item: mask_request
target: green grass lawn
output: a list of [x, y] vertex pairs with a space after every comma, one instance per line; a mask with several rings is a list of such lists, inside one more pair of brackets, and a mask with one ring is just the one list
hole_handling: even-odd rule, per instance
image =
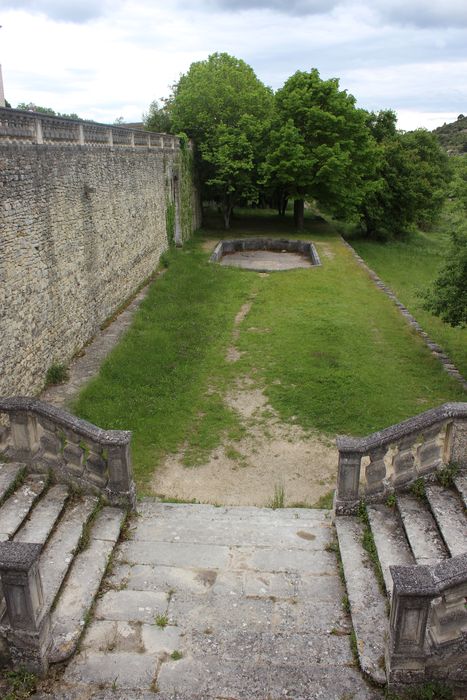
[[361, 240], [350, 240], [351, 244], [372, 269], [390, 286], [404, 305], [408, 308], [424, 329], [448, 354], [462, 374], [467, 378], [467, 328], [452, 328], [437, 317], [423, 309], [423, 300], [419, 293], [431, 285], [444, 261], [449, 245], [449, 238], [442, 225], [440, 230], [428, 233], [419, 232], [401, 241], [392, 241], [385, 244]]
[[[167, 256], [169, 264], [166, 273], [152, 284], [148, 295], [136, 315], [131, 329], [103, 364], [100, 374], [81, 393], [73, 407], [77, 414], [102, 427], [133, 430], [133, 460], [138, 486], [144, 489], [163, 456], [185, 444], [188, 464], [195, 464], [224, 439], [235, 440], [244, 430], [235, 412], [226, 406], [222, 398], [237, 376], [251, 376], [266, 393], [272, 405], [283, 419], [333, 435], [337, 433], [366, 434], [449, 400], [463, 400], [466, 394], [442, 369], [388, 299], [377, 290], [330, 225], [309, 219], [304, 237], [315, 241], [323, 263], [322, 267], [264, 274], [212, 265], [202, 245], [208, 239], [257, 234], [296, 237], [291, 222], [262, 214], [233, 219], [233, 229], [226, 235], [215, 218], [182, 250], [171, 250]], [[235, 315], [247, 300], [253, 307], [241, 325], [237, 346], [243, 353], [239, 362], [229, 363], [225, 358], [227, 347], [231, 344]]]

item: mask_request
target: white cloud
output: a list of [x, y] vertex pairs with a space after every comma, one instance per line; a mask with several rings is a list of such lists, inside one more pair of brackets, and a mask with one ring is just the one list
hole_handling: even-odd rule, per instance
[[[467, 31], [461, 23], [464, 3], [448, 0], [442, 5], [436, 0], [414, 0], [413, 4], [396, 0], [337, 0], [326, 4], [327, 12], [321, 12], [323, 1], [299, 0], [287, 4], [277, 1], [247, 0], [166, 0], [165, 4], [142, 0], [102, 0], [66, 3], [55, 0], [1, 0], [0, 58], [3, 68], [6, 97], [13, 105], [25, 101], [103, 121], [112, 121], [120, 115], [131, 121], [139, 120], [153, 99], [168, 95], [170, 87], [193, 61], [202, 60], [215, 51], [225, 51], [243, 59], [254, 68], [261, 80], [277, 90], [294, 71], [318, 68], [323, 78], [338, 77], [342, 87], [356, 96], [359, 105], [371, 109], [391, 108], [420, 115], [421, 125], [433, 114], [466, 112]], [[421, 29], [402, 19], [408, 6], [419, 8]], [[444, 20], [448, 11], [459, 20], [456, 28], [446, 28]], [[432, 27], [423, 19], [422, 14], [441, 18]]]

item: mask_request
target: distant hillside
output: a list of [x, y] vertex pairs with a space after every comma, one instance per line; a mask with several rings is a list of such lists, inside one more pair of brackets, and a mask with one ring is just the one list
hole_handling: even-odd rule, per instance
[[467, 153], [467, 116], [460, 114], [455, 122], [441, 126], [433, 131], [440, 143], [447, 151], [451, 155], [462, 154]]

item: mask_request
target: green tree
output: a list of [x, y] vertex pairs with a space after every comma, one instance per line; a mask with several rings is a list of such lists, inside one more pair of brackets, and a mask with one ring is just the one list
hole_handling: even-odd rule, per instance
[[259, 165], [264, 155], [266, 138], [273, 102], [272, 91], [259, 80], [251, 67], [243, 61], [224, 53], [214, 53], [207, 60], [193, 63], [187, 73], [183, 75], [175, 86], [168, 107], [172, 121], [172, 128], [175, 133], [182, 131], [194, 140], [196, 148], [195, 154], [202, 186], [203, 199], [213, 199], [219, 203], [223, 212], [225, 228], [229, 228], [233, 207], [241, 201], [248, 203], [256, 201], [259, 193], [258, 172]]
[[50, 116], [54, 116], [71, 119], [78, 120], [82, 119], [75, 113], [63, 113], [57, 112], [51, 108], [39, 106], [31, 102], [29, 103], [23, 103], [18, 104], [16, 109], [35, 112]]
[[156, 99], [150, 105], [148, 113], [143, 115], [143, 121], [147, 130], [159, 133], [172, 133], [172, 120], [170, 110], [171, 105], [170, 100], [162, 100], [160, 104]]
[[433, 288], [426, 293], [424, 307], [452, 326], [467, 326], [467, 232], [459, 232], [452, 233], [452, 240], [451, 249], [445, 264], [434, 283]]
[[373, 140], [366, 126], [366, 112], [355, 107], [355, 99], [345, 91], [339, 90], [338, 79], [322, 80], [317, 69], [307, 72], [297, 71], [275, 95], [275, 123], [271, 135], [271, 145], [263, 170], [265, 183], [271, 185], [278, 183], [288, 196], [294, 198], [295, 221], [298, 228], [303, 228], [304, 198], [313, 198], [322, 209], [338, 217], [346, 217], [355, 212], [362, 198], [362, 185], [365, 173], [372, 167]]
[[405, 133], [396, 130], [396, 114], [389, 109], [376, 114], [370, 113], [367, 118], [367, 124], [377, 144], [375, 154], [375, 167], [366, 178], [365, 195], [359, 208], [361, 224], [368, 237], [381, 238], [400, 235], [408, 231], [412, 225], [427, 226], [432, 224], [439, 212], [446, 193], [446, 188], [451, 176], [448, 158], [432, 134], [422, 129]]

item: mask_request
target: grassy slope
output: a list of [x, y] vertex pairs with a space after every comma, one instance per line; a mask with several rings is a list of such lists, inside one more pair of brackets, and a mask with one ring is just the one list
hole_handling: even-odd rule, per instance
[[[137, 314], [130, 332], [104, 363], [100, 375], [85, 388], [73, 407], [78, 414], [103, 427], [133, 429], [133, 458], [138, 484], [144, 486], [163, 454], [186, 444], [194, 464], [227, 433], [232, 440], [242, 432], [236, 415], [223, 405], [222, 394], [237, 374], [256, 377], [283, 418], [331, 433], [365, 434], [448, 400], [462, 400], [463, 393], [443, 371], [402, 319], [393, 305], [377, 290], [327, 224], [310, 225], [310, 235], [318, 244], [324, 265], [320, 268], [265, 275], [210, 265], [198, 239], [184, 249], [172, 251], [168, 271], [153, 284], [150, 293]], [[233, 234], [270, 233], [292, 236], [291, 224], [254, 217], [235, 221]], [[235, 315], [246, 300], [253, 301], [252, 309], [242, 325], [238, 346], [245, 353], [235, 365], [225, 361], [225, 350], [230, 343]], [[218, 239], [224, 233], [212, 228], [200, 235]]]
[[447, 353], [464, 376], [467, 377], [467, 328], [453, 328], [422, 308], [423, 299], [418, 294], [431, 285], [444, 261], [445, 255], [449, 245], [449, 237], [443, 230], [429, 233], [418, 233], [403, 241], [394, 241], [384, 244], [360, 240], [351, 241], [352, 245], [368, 264], [395, 292], [399, 298], [408, 308], [426, 331]]

